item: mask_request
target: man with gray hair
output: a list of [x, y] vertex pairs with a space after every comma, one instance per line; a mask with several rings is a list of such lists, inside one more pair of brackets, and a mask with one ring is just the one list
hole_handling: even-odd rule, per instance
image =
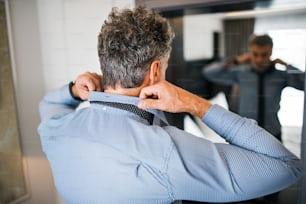
[[[56, 187], [67, 203], [150, 204], [162, 204], [171, 203], [177, 200], [189, 200], [211, 202], [226, 202], [244, 200], [271, 193], [287, 187], [297, 181], [301, 175], [301, 164], [299, 159], [291, 153], [269, 133], [258, 126], [254, 120], [243, 118], [165, 81], [165, 74], [171, 49], [171, 43], [174, 35], [168, 21], [157, 13], [142, 7], [138, 7], [134, 9], [112, 10], [102, 27], [99, 36], [98, 50], [101, 66], [102, 75], [87, 72], [77, 77], [76, 81], [46, 94], [40, 104], [41, 123], [38, 129], [41, 139], [43, 149], [50, 163]], [[162, 111], [175, 112], [187, 112], [199, 118], [226, 140], [229, 144], [216, 144], [188, 133], [175, 127], [168, 125]], [[78, 110], [78, 105], [85, 100], [89, 100], [90, 106]]]
[[[304, 90], [304, 80], [305, 76], [303, 72], [280, 59], [271, 60], [273, 46], [273, 42], [270, 36], [266, 35], [251, 35], [249, 41], [249, 52], [239, 56], [226, 62], [216, 62], [204, 67], [203, 73], [207, 80], [217, 84], [232, 86], [235, 84], [239, 91], [233, 94], [236, 99], [235, 104], [229, 104], [235, 107], [237, 113], [242, 116], [254, 119], [257, 121], [260, 126], [264, 128], [277, 138], [280, 141], [282, 141], [281, 134], [281, 125], [277, 114], [280, 109], [280, 103], [282, 90], [286, 87], [290, 86], [300, 90]], [[286, 70], [277, 70], [275, 67], [276, 64], [280, 64], [284, 65]]]

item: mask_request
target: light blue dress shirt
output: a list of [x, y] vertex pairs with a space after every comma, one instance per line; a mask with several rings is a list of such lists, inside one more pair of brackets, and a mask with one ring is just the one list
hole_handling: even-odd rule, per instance
[[[50, 163], [56, 187], [67, 203], [76, 204], [143, 204], [170, 203], [176, 200], [190, 200], [212, 202], [229, 202], [249, 199], [272, 193], [285, 188], [297, 181], [301, 175], [301, 164], [299, 159], [291, 153], [269, 133], [257, 126], [255, 121], [237, 116], [215, 104], [201, 120], [230, 143], [228, 144], [218, 144], [192, 135], [175, 127], [167, 125], [160, 125], [165, 118], [160, 111], [152, 110], [155, 115], [154, 124], [150, 126], [146, 120], [131, 112], [98, 104], [92, 104], [88, 107], [76, 110], [81, 101], [76, 100], [70, 95], [68, 85], [47, 94], [40, 104], [41, 123], [38, 128], [43, 149]], [[137, 105], [139, 98], [95, 92], [90, 92], [89, 101], [102, 101], [117, 102]]]
[[251, 118], [257, 121], [259, 120], [259, 109], [258, 102], [259, 96], [264, 97], [264, 122], [262, 126], [273, 135], [278, 136], [281, 134], [281, 126], [278, 115], [280, 108], [281, 95], [284, 88], [288, 87], [292, 87], [300, 90], [304, 90], [304, 85], [305, 73], [290, 65], [289, 64], [286, 71], [277, 70], [275, 66], [271, 66], [262, 76], [264, 90], [261, 94], [259, 90], [260, 78], [257, 72], [248, 64], [231, 66], [230, 68], [224, 68], [225, 63], [221, 62], [213, 63], [203, 69], [204, 76], [210, 81], [218, 84], [229, 85], [231, 86], [235, 84], [239, 85], [239, 91], [237, 113], [244, 117]]

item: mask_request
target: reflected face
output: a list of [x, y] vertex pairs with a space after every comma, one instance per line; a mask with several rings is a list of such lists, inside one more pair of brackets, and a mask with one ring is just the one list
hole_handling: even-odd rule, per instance
[[272, 52], [272, 47], [269, 45], [260, 46], [254, 44], [250, 46], [251, 62], [251, 63], [256, 70], [259, 71], [263, 71], [267, 69], [271, 61], [270, 59]]

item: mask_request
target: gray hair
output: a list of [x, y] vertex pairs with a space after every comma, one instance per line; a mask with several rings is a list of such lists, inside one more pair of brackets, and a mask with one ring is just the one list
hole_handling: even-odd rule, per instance
[[249, 39], [249, 46], [254, 45], [262, 46], [269, 45], [270, 45], [272, 49], [273, 47], [273, 41], [271, 37], [269, 35], [266, 34], [262, 35], [251, 35]]
[[170, 54], [171, 50], [171, 45], [174, 35], [169, 23], [167, 20], [157, 13], [143, 7], [138, 7], [132, 10], [128, 9], [119, 10], [118, 8], [113, 8], [106, 21], [105, 19], [98, 37], [98, 52], [102, 74], [102, 83], [103, 87], [109, 87], [116, 88], [118, 85], [123, 88], [132, 88], [140, 86], [143, 82], [146, 73], [151, 63], [155, 60], [160, 59]]

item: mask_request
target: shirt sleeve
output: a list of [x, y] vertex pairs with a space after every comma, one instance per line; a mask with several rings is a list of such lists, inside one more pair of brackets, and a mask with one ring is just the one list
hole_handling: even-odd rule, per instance
[[203, 69], [202, 73], [207, 80], [216, 83], [226, 85], [231, 85], [237, 82], [236, 77], [237, 66], [233, 67], [225, 68], [225, 63], [223, 62], [215, 62], [203, 68]]
[[167, 175], [169, 179], [170, 187], [170, 191], [175, 199], [180, 200], [191, 200], [211, 202], [230, 202], [250, 199], [273, 193], [285, 188], [297, 181], [301, 175], [301, 164], [299, 159], [285, 148], [285, 147], [266, 131], [258, 126], [254, 120], [246, 119], [224, 109], [218, 105], [214, 105], [202, 119], [207, 125], [227, 141], [229, 144], [223, 144], [213, 143], [204, 139], [196, 137], [175, 128], [169, 128], [168, 131], [172, 138], [174, 145], [173, 151], [169, 159]]
[[288, 65], [287, 70], [287, 85], [295, 88], [300, 90], [304, 90], [305, 73], [298, 69], [290, 65]]
[[44, 121], [53, 118], [62, 116], [69, 113], [74, 112], [76, 108], [82, 101], [83, 100], [78, 100], [72, 96], [69, 89], [69, 85], [66, 85], [58, 89], [51, 91], [45, 95], [39, 105], [39, 109], [41, 120]]

